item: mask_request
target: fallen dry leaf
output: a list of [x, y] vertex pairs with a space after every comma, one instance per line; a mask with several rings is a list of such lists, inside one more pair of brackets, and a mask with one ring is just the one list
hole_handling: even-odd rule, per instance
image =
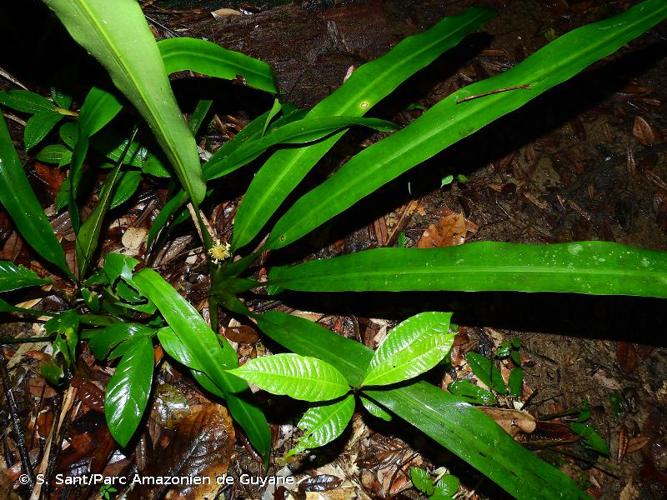
[[644, 118], [640, 116], [636, 116], [633, 125], [632, 133], [644, 146], [651, 146], [663, 143], [664, 137], [661, 130], [651, 124]]
[[447, 247], [464, 244], [467, 233], [475, 233], [477, 230], [477, 225], [465, 219], [463, 213], [451, 212], [446, 210], [444, 215], [436, 224], [431, 224], [428, 228], [422, 235], [417, 243], [418, 248]]
[[520, 433], [530, 434], [536, 429], [536, 421], [533, 416], [526, 412], [512, 409], [485, 407], [480, 407], [481, 410], [496, 421], [507, 433], [514, 437]]

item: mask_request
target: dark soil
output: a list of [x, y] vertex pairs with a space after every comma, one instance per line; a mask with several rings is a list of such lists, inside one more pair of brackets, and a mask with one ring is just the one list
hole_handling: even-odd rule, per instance
[[[667, 117], [667, 31], [664, 24], [604, 61], [419, 167], [366, 200], [294, 249], [271, 257], [276, 262], [316, 256], [329, 256], [385, 245], [425, 243], [424, 234], [432, 224], [452, 233], [452, 214], [465, 223], [461, 241], [485, 240], [545, 243], [600, 239], [667, 251]], [[597, 498], [656, 499], [667, 497], [667, 438], [664, 424], [667, 411], [667, 354], [662, 336], [667, 329], [663, 302], [647, 299], [505, 294], [374, 294], [365, 296], [286, 296], [280, 308], [319, 312], [303, 314], [371, 346], [397, 321], [421, 310], [452, 310], [461, 329], [458, 348], [490, 354], [504, 340], [520, 337], [527, 382], [522, 407], [539, 421], [536, 432], [518, 437], [547, 460], [560, 466]], [[180, 35], [203, 37], [267, 61], [275, 70], [285, 99], [300, 106], [311, 106], [341, 84], [348, 68], [378, 57], [404, 36], [423, 30], [445, 15], [452, 15], [473, 4], [494, 7], [499, 16], [411, 80], [372, 113], [406, 124], [420, 111], [405, 111], [411, 103], [429, 106], [457, 88], [509, 68], [557, 36], [586, 23], [610, 16], [635, 1], [434, 1], [362, 0], [354, 2], [299, 2], [275, 7], [238, 4], [248, 13], [214, 20], [209, 11], [221, 2], [156, 1], [145, 7], [159, 36]], [[410, 466], [446, 467], [459, 476], [470, 498], [503, 497], [501, 491], [456, 459], [414, 432], [357, 415], [347, 437], [291, 466], [273, 463], [270, 473], [307, 478], [293, 498], [418, 498], [403, 472]], [[226, 84], [178, 81], [175, 88], [184, 103], [199, 91], [227, 93], [216, 104], [218, 114], [244, 121], [271, 105], [264, 96]], [[585, 399], [591, 404], [593, 423], [610, 445], [610, 457], [600, 457], [579, 442], [562, 447], [560, 440], [572, 438], [559, 416], [580, 407]], [[185, 278], [192, 303], [205, 299], [206, 282], [197, 267], [183, 262], [195, 239], [184, 233], [184, 246], [161, 269], [176, 279]], [[292, 444], [297, 407], [274, 399], [269, 415], [276, 423], [276, 458]], [[25, 418], [35, 409], [35, 390], [28, 388], [31, 362], [19, 359], [11, 371]], [[356, 131], [305, 183], [316, 183], [371, 137]], [[237, 431], [237, 445], [228, 465], [230, 475], [258, 474], [261, 466]], [[114, 452], [107, 433], [99, 429], [103, 416], [87, 419], [111, 450], [104, 457], [120, 471], [142, 466], [136, 455]], [[182, 375], [161, 371], [162, 394], [174, 387], [180, 395], [164, 403], [200, 398]], [[226, 498], [284, 498], [284, 492], [237, 485], [225, 491]], [[218, 199], [213, 218], [225, 235], [235, 203]], [[20, 61], [9, 67], [36, 88], [49, 86]], [[238, 340], [241, 356], [253, 356], [267, 348], [253, 336]], [[440, 383], [470, 374], [462, 360]], [[16, 450], [5, 447], [6, 467], [17, 469]], [[135, 221], [151, 202], [148, 194], [129, 217]], [[91, 378], [101, 385], [109, 374], [89, 366]], [[58, 468], [74, 472], [83, 460], [70, 463], [61, 457]], [[57, 490], [63, 497], [84, 498], [79, 490]], [[449, 174], [465, 176], [442, 188], [441, 181]], [[242, 186], [224, 185], [225, 193], [242, 194]], [[108, 248], [118, 244], [121, 236], [110, 231]], [[57, 415], [59, 396], [53, 396], [52, 415]], [[6, 246], [11, 231], [4, 231], [1, 243]], [[3, 325], [3, 337], [15, 334]], [[99, 470], [116, 470], [105, 462]], [[17, 353], [4, 351], [8, 361]], [[160, 192], [151, 194], [159, 204]], [[248, 182], [241, 174], [233, 179]]]

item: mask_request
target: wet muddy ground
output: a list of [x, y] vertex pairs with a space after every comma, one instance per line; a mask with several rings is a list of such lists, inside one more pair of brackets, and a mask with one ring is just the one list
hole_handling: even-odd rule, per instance
[[[667, 27], [662, 25], [610, 58], [398, 179], [290, 251], [270, 256], [274, 263], [313, 256], [330, 256], [378, 246], [444, 246], [479, 240], [550, 243], [578, 240], [608, 240], [667, 251], [667, 117]], [[659, 300], [508, 294], [374, 294], [363, 297], [290, 295], [274, 306], [299, 313], [374, 347], [394, 322], [420, 310], [452, 310], [461, 328], [451, 370], [440, 383], [471, 375], [461, 354], [473, 350], [489, 355], [505, 340], [520, 337], [526, 376], [522, 408], [538, 420], [535, 432], [516, 436], [545, 459], [562, 467], [596, 498], [663, 499], [667, 491], [667, 438], [664, 424], [667, 411], [667, 352], [664, 348], [665, 306]], [[497, 9], [498, 17], [410, 81], [372, 113], [404, 124], [457, 88], [509, 68], [552, 39], [583, 24], [611, 15], [632, 2], [556, 1], [359, 1], [351, 2], [296, 2], [280, 6], [230, 3], [240, 14], [212, 18], [210, 10], [224, 6], [221, 2], [144, 2], [157, 36], [185, 35], [205, 38], [265, 60], [273, 66], [286, 99], [301, 106], [311, 106], [341, 84], [348, 69], [383, 54], [399, 40], [473, 4]], [[345, 438], [289, 467], [274, 462], [270, 474], [295, 475], [302, 483], [294, 498], [418, 498], [405, 473], [410, 466], [446, 467], [461, 478], [467, 498], [504, 497], [489, 481], [415, 432], [358, 416]], [[99, 415], [100, 388], [109, 375], [84, 356], [83, 373], [76, 376], [79, 397], [92, 411], [70, 413], [78, 448], [62, 454], [54, 466], [72, 473], [92, 460], [105, 473], [178, 468], [160, 455], [159, 438], [168, 428], [174, 444], [191, 439], [209, 440], [211, 431], [227, 444], [235, 433], [222, 411], [218, 415], [219, 426], [205, 432], [193, 430], [202, 414], [208, 419], [213, 411], [175, 367], [162, 369], [147, 431], [131, 456], [116, 453]], [[265, 96], [225, 84], [178, 81], [175, 85], [182, 103], [198, 92], [220, 92], [216, 110], [225, 123], [247, 120], [271, 105]], [[50, 399], [45, 416], [61, 415], [69, 393], [57, 394], [34, 377], [25, 348], [4, 350], [22, 397], [23, 416], [35, 411], [35, 399]], [[163, 257], [161, 270], [177, 281], [185, 277], [192, 302], [204, 304], [206, 284], [197, 267], [183, 262], [194, 243], [193, 234], [183, 233], [169, 243], [170, 258]], [[586, 401], [590, 402], [593, 423], [611, 446], [609, 459], [595, 454], [577, 441], [559, 417]], [[258, 473], [261, 466], [238, 431], [236, 447], [198, 450], [221, 460], [220, 469], [238, 477], [245, 473]], [[271, 417], [275, 424], [276, 458], [294, 441], [295, 407], [270, 399]], [[357, 131], [335, 149], [335, 154], [308, 178], [303, 190], [316, 183], [373, 136]], [[253, 330], [227, 317], [225, 334], [237, 343], [241, 357], [252, 357], [268, 349]], [[224, 491], [227, 498], [285, 498], [286, 491], [237, 485]], [[218, 199], [211, 218], [226, 235], [236, 202]], [[164, 198], [148, 193], [127, 216], [131, 226]], [[219, 188], [230, 195], [240, 194], [250, 177], [241, 174]], [[11, 230], [3, 232], [3, 258], [12, 257]], [[107, 249], [121, 244], [120, 232], [109, 229]], [[188, 419], [173, 417], [182, 407], [199, 408]], [[60, 489], [57, 494], [81, 499], [82, 490]], [[105, 449], [93, 453], [84, 438], [104, 443]], [[220, 140], [219, 134], [210, 133], [208, 145]], [[31, 85], [48, 85], [32, 75]], [[134, 491], [135, 499], [149, 495]]]

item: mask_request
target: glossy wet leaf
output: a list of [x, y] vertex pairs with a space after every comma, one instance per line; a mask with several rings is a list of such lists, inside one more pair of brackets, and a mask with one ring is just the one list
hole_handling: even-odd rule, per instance
[[24, 144], [26, 151], [30, 150], [42, 141], [65, 116], [61, 114], [53, 111], [40, 111], [32, 116], [27, 122], [24, 131]]
[[364, 408], [373, 416], [380, 419], [388, 422], [392, 420], [392, 416], [385, 410], [366, 397], [360, 395], [360, 400]]
[[467, 380], [458, 380], [451, 383], [448, 387], [449, 392], [459, 397], [463, 400], [472, 404], [491, 406], [497, 405], [497, 400], [491, 392], [478, 386]]
[[131, 340], [136, 336], [151, 336], [154, 330], [142, 324], [134, 323], [119, 322], [100, 329], [91, 330], [87, 330], [82, 333], [82, 338], [88, 341], [89, 347], [97, 359], [105, 359], [114, 348], [123, 342]]
[[508, 382], [509, 394], [516, 397], [520, 397], [522, 394], [523, 383], [524, 377], [524, 372], [522, 368], [517, 367], [512, 370], [509, 377]]
[[457, 492], [460, 486], [460, 482], [458, 478], [451, 474], [445, 474], [435, 485], [434, 490], [434, 494], [439, 495], [446, 497], [453, 497]]
[[45, 323], [45, 330], [48, 335], [54, 335], [53, 344], [53, 354], [54, 358], [59, 354], [61, 354], [67, 367], [73, 366], [76, 359], [76, 350], [79, 338], [79, 329], [80, 323], [79, 316], [74, 309], [70, 309], [54, 316]]
[[65, 260], [64, 252], [28, 180], [12, 142], [4, 117], [0, 117], [0, 201], [13, 221], [18, 231], [27, 243], [43, 258], [54, 265], [67, 274], [71, 274]]
[[161, 54], [167, 73], [171, 74], [180, 71], [192, 71], [206, 76], [231, 80], [239, 79], [249, 86], [273, 94], [278, 93], [273, 73], [270, 66], [264, 62], [239, 52], [226, 49], [210, 41], [186, 37], [177, 37], [161, 40], [157, 44]]
[[376, 351], [370, 363], [363, 385], [386, 385], [399, 382], [413, 378], [429, 370], [441, 361], [451, 348], [455, 336], [449, 333], [451, 313], [425, 312], [409, 318], [398, 325], [390, 332]]
[[304, 414], [297, 425], [304, 433], [295, 447], [290, 450], [286, 455], [289, 456], [326, 445], [340, 436], [344, 431], [353, 416], [355, 407], [355, 400], [354, 395], [350, 394], [341, 400], [322, 405], [309, 408]]
[[491, 242], [476, 242], [453, 247], [431, 249], [395, 248], [375, 249], [325, 260], [315, 260], [291, 267], [274, 267], [268, 276], [271, 284], [288, 290], [327, 292], [354, 291], [502, 291], [578, 293], [598, 295], [631, 295], [667, 298], [667, 253], [606, 242], [584, 242], [544, 245]]
[[[397, 133], [363, 150], [344, 165], [331, 177], [298, 200], [276, 224], [267, 243], [268, 248], [277, 249], [297, 240], [405, 172], [506, 114], [512, 112], [553, 87], [571, 78], [593, 63], [609, 55], [667, 17], [667, 4], [662, 0], [648, 0], [615, 17], [573, 30], [547, 45], [513, 68], [486, 80], [469, 85], [449, 95]], [[244, 203], [257, 201], [246, 196]], [[242, 214], [243, 203], [239, 208], [238, 219]]]
[[172, 330], [178, 341], [171, 343], [178, 346], [182, 357], [176, 359], [187, 366], [205, 374], [212, 383], [215, 394], [223, 396], [227, 401], [232, 416], [246, 432], [254, 448], [267, 460], [271, 445], [271, 436], [267, 421], [261, 411], [257, 407], [236, 395], [247, 390], [247, 384], [242, 380], [226, 372], [224, 368], [232, 368], [238, 365], [236, 353], [225, 339], [215, 334], [195, 309], [163, 278], [152, 269], [145, 269], [134, 275], [133, 282], [142, 294], [155, 304]]
[[434, 491], [434, 486], [432, 481], [430, 475], [427, 470], [417, 467], [411, 467], [409, 472], [411, 481], [414, 487], [421, 492], [428, 496], [433, 495]]
[[[356, 69], [342, 86], [308, 112], [307, 118], [338, 116], [362, 116], [381, 100], [391, 93], [406, 79], [432, 62], [443, 53], [456, 45], [468, 34], [475, 31], [493, 15], [490, 11], [479, 9], [470, 9], [459, 16], [445, 18], [425, 32], [406, 38], [385, 55]], [[315, 165], [334, 145], [344, 135], [344, 130], [323, 141], [307, 148], [276, 151], [255, 176], [238, 210], [235, 223], [232, 247], [236, 250], [252, 241], [266, 223], [289, 195]]]
[[23, 266], [15, 264], [10, 261], [0, 261], [0, 292], [5, 292], [33, 286], [38, 286], [44, 284], [49, 283], [48, 279], [42, 278], [33, 271]]
[[139, 5], [135, 0], [115, 0], [112, 9], [106, 0], [43, 0], [60, 19], [72, 37], [105, 67], [114, 83], [137, 109], [147, 123], [173, 166], [178, 177], [195, 204], [203, 199], [205, 192], [195, 141], [182, 116], [174, 98], [160, 52]]
[[[372, 399], [397, 417], [414, 426], [483, 473], [516, 498], [552, 498], [571, 499], [587, 497], [568, 476], [540, 459], [516, 442], [487, 415], [456, 397], [426, 382], [418, 382], [401, 388], [363, 391]], [[310, 321], [278, 312], [270, 312], [256, 316], [259, 328], [272, 339], [288, 349], [304, 356], [314, 356], [328, 362], [344, 373], [353, 386], [360, 383], [373, 352], [359, 343], [336, 334]]]
[[290, 396], [292, 398], [312, 402], [332, 400], [345, 395], [350, 389], [345, 377], [334, 367], [320, 359], [288, 353], [261, 357], [249, 360], [244, 365], [229, 372], [273, 394]]
[[43, 111], [49, 111], [53, 110], [55, 106], [49, 100], [38, 94], [27, 90], [12, 90], [8, 91], [0, 91], [0, 104], [8, 107], [14, 110], [29, 113], [37, 113]]
[[138, 190], [141, 179], [141, 172], [136, 170], [130, 170], [121, 173], [120, 179], [113, 195], [109, 208], [113, 209], [128, 201]]
[[150, 338], [141, 336], [132, 342], [132, 348], [127, 351], [118, 364], [114, 373], [107, 384], [104, 403], [106, 421], [110, 431], [115, 440], [122, 446], [126, 446], [136, 430], [142, 418], [150, 393], [153, 375], [154, 363], [153, 347]]
[[488, 387], [500, 394], [505, 394], [507, 391], [503, 380], [500, 371], [492, 360], [478, 353], [472, 352], [468, 352], [465, 357], [474, 375], [483, 383]]
[[52, 145], [48, 145], [39, 151], [35, 156], [36, 159], [45, 163], [54, 164], [59, 166], [63, 166], [69, 164], [72, 158], [72, 151], [65, 146], [60, 144], [56, 144]]

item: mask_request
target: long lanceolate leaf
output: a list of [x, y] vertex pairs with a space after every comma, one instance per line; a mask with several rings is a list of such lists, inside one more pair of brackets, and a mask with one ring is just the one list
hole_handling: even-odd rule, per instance
[[[432, 62], [444, 52], [458, 44], [467, 34], [475, 31], [494, 14], [488, 11], [474, 8], [467, 11], [461, 15], [444, 19], [426, 32], [406, 38], [385, 55], [358, 68], [342, 86], [312, 109], [307, 116], [311, 118], [327, 116], [362, 116], [370, 109], [412, 75]], [[248, 244], [258, 233], [282, 203], [313, 167], [345, 133], [341, 132], [328, 139], [310, 147], [276, 152], [263, 166], [254, 179], [237, 213], [232, 247], [236, 249]]]
[[396, 248], [376, 249], [326, 260], [311, 261], [291, 267], [274, 267], [269, 276], [271, 284], [291, 290], [327, 292], [342, 291], [490, 291], [557, 292], [603, 295], [630, 295], [667, 298], [667, 252], [651, 251], [608, 242], [587, 242], [545, 245], [520, 244], [491, 242], [477, 242], [454, 247], [435, 249], [412, 249]]
[[0, 292], [15, 290], [27, 287], [41, 285], [49, 282], [48, 280], [41, 278], [32, 270], [8, 261], [0, 261]]
[[70, 274], [65, 258], [64, 252], [58, 241], [48, 220], [28, 180], [12, 142], [4, 118], [0, 116], [0, 201], [14, 222], [17, 229], [23, 237], [37, 253], [66, 273]]
[[195, 141], [183, 118], [173, 95], [159, 49], [136, 0], [116, 0], [112, 3], [105, 0], [43, 0], [55, 12], [74, 39], [98, 60], [108, 71], [114, 83], [139, 111], [150, 127], [191, 199], [196, 205], [203, 199], [205, 192]]
[[206, 389], [226, 399], [232, 416], [246, 432], [255, 449], [267, 460], [271, 445], [271, 435], [266, 419], [259, 409], [237, 395], [248, 388], [244, 381], [226, 372], [224, 368], [235, 368], [238, 364], [236, 354], [227, 342], [215, 334], [198, 313], [176, 290], [157, 273], [150, 269], [144, 269], [133, 276], [133, 283], [139, 288], [140, 292], [156, 305], [173, 331], [180, 344], [170, 343], [178, 349], [178, 361], [200, 372], [212, 382], [213, 387], [203, 385]]
[[295, 241], [395, 178], [444, 149], [508, 113], [515, 110], [551, 88], [569, 79], [591, 64], [612, 53], [667, 17], [667, 3], [663, 0], [648, 0], [613, 18], [579, 28], [555, 40], [510, 70], [489, 79], [464, 87], [438, 103], [407, 127], [356, 155], [328, 180], [302, 197], [277, 223], [266, 246], [275, 249]]
[[238, 52], [226, 49], [214, 43], [199, 39], [183, 37], [161, 40], [158, 45], [166, 70], [168, 74], [188, 70], [208, 76], [230, 80], [239, 78], [249, 86], [274, 94], [278, 93], [273, 72], [267, 63]]
[[[426, 382], [420, 382], [402, 388], [373, 391], [367, 390], [363, 393], [407, 422], [419, 429], [435, 441], [451, 451], [483, 473], [516, 498], [573, 499], [586, 497], [570, 478], [552, 466], [542, 461], [511, 438], [489, 417], [479, 410], [448, 393]], [[313, 356], [329, 363], [345, 374], [351, 385], [358, 385], [363, 378], [366, 367], [373, 356], [373, 352], [357, 342], [342, 337], [314, 323], [279, 312], [272, 312], [257, 316], [259, 326], [265, 334], [288, 349], [303, 356]]]

